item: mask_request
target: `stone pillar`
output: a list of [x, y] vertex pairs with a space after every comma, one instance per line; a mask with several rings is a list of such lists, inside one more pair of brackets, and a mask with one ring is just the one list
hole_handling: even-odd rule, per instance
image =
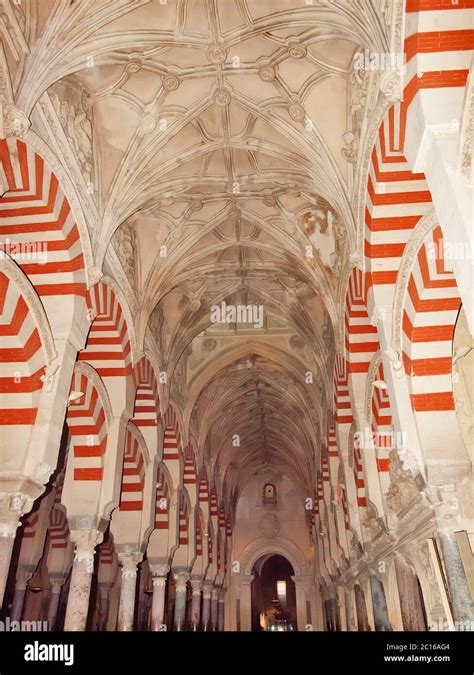
[[218, 598], [218, 611], [217, 628], [219, 632], [223, 632], [225, 625], [225, 590], [220, 590]]
[[57, 617], [61, 590], [65, 580], [64, 577], [50, 577], [51, 591], [49, 601], [47, 614], [48, 630], [51, 631], [55, 629], [56, 619]]
[[219, 590], [213, 587], [211, 595], [211, 631], [217, 631], [218, 625], [218, 602]]
[[427, 627], [424, 618], [419, 589], [415, 573], [407, 563], [398, 555], [395, 560], [397, 582], [401, 599], [401, 609], [403, 625], [405, 631], [426, 631]]
[[174, 630], [180, 632], [185, 630], [186, 606], [187, 584], [190, 575], [186, 572], [178, 572], [173, 574], [176, 585], [175, 590], [175, 600], [174, 623]]
[[240, 582], [239, 596], [240, 602], [240, 631], [251, 631], [252, 614], [251, 584], [254, 578], [254, 575], [240, 575]]
[[348, 632], [357, 631], [355, 620], [353, 602], [353, 589], [349, 587], [344, 588], [344, 595], [346, 618], [346, 631]]
[[103, 533], [95, 528], [84, 530], [70, 530], [70, 538], [75, 544], [75, 550], [64, 627], [64, 631], [81, 631], [85, 630], [88, 612], [90, 590], [94, 565], [95, 546], [103, 541]]
[[[0, 607], [3, 601], [6, 584], [8, 578], [11, 559], [17, 529], [20, 523], [20, 518], [26, 513], [30, 511], [33, 505], [33, 499], [21, 493], [0, 493]], [[39, 493], [35, 496], [39, 496], [40, 492]]]
[[202, 581], [199, 579], [191, 579], [192, 594], [191, 615], [191, 623], [193, 631], [198, 631], [200, 627], [201, 605], [201, 597]]
[[375, 631], [391, 631], [392, 628], [389, 620], [388, 611], [384, 589], [382, 583], [378, 577], [372, 574], [370, 577], [370, 584], [374, 616]]
[[118, 557], [121, 568], [121, 584], [119, 608], [118, 619], [118, 631], [133, 631], [136, 589], [137, 565], [142, 561], [143, 557], [141, 553], [137, 552], [120, 552]]
[[294, 626], [294, 629], [300, 631], [306, 631], [306, 626], [312, 624], [307, 615], [307, 600], [309, 600], [310, 594], [309, 596], [310, 581], [309, 577], [303, 576], [293, 576], [291, 577], [295, 584], [296, 602], [297, 626]]
[[109, 613], [110, 597], [110, 592], [113, 584], [107, 583], [101, 583], [99, 586], [99, 630], [103, 632], [107, 630], [107, 626]]
[[164, 614], [166, 590], [167, 576], [170, 569], [168, 565], [154, 565], [150, 564], [150, 569], [152, 576], [153, 591], [151, 613], [151, 631], [162, 631], [167, 629], [164, 623]]
[[451, 600], [453, 617], [454, 618], [456, 630], [473, 630], [470, 627], [474, 621], [474, 604], [471, 596], [468, 582], [455, 534], [454, 532], [446, 531], [439, 531], [439, 537]]
[[23, 612], [23, 608], [29, 579], [33, 576], [33, 570], [27, 569], [24, 567], [20, 567], [17, 572], [16, 579], [14, 597], [10, 615], [11, 621], [21, 621]]
[[357, 628], [359, 632], [370, 631], [370, 628], [368, 620], [367, 609], [364, 593], [362, 589], [359, 584], [355, 584], [354, 587], [355, 599], [357, 618]]
[[206, 581], [203, 585], [203, 589], [202, 594], [203, 598], [202, 603], [202, 627], [203, 631], [211, 631], [210, 615], [211, 617], [211, 604], [212, 582]]

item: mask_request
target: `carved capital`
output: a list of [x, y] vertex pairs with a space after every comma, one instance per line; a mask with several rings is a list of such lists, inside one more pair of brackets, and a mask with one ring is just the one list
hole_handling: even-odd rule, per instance
[[186, 572], [177, 572], [179, 573], [174, 573], [173, 577], [175, 581], [176, 585], [176, 593], [185, 593], [187, 588], [187, 584], [190, 575]]
[[87, 529], [83, 530], [70, 530], [70, 540], [75, 543], [74, 564], [80, 564], [84, 566], [87, 572], [92, 573], [93, 571], [93, 563], [95, 551], [95, 547], [103, 541], [103, 533], [96, 529]]
[[202, 586], [202, 580], [198, 579], [191, 579], [190, 584], [191, 582], [192, 592], [192, 596], [196, 596], [201, 594]]
[[122, 570], [122, 578], [131, 577], [137, 577], [137, 568], [138, 564], [142, 562], [144, 556], [139, 552], [127, 552], [119, 552], [118, 555], [119, 562]]
[[165, 564], [148, 564], [154, 581], [155, 579], [164, 578], [165, 580], [170, 570], [169, 565]]
[[22, 493], [19, 492], [15, 493], [0, 493], [0, 536], [8, 538], [14, 538], [22, 516], [30, 511], [33, 505], [33, 499]]

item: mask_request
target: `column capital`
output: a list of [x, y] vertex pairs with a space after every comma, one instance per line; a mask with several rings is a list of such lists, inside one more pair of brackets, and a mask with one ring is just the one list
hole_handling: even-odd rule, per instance
[[157, 578], [162, 577], [166, 578], [170, 570], [170, 566], [166, 564], [149, 564], [149, 568], [153, 578]]
[[214, 584], [210, 581], [204, 581], [203, 584], [202, 590], [203, 598], [206, 599], [210, 599], [211, 597], [212, 589]]
[[214, 587], [212, 590], [211, 594], [212, 600], [218, 600], [220, 589]]
[[54, 594], [59, 594], [63, 585], [65, 582], [65, 577], [63, 576], [50, 576], [49, 580], [50, 582], [51, 588], [51, 592]]
[[15, 588], [19, 590], [26, 590], [29, 581], [32, 577], [35, 570], [35, 566], [29, 565], [23, 565], [18, 567], [16, 577]]
[[137, 566], [142, 562], [143, 558], [143, 554], [138, 551], [131, 552], [127, 551], [122, 551], [118, 553], [118, 558], [120, 565], [122, 569], [122, 577], [136, 577], [137, 573]]
[[192, 594], [193, 596], [202, 594], [201, 593], [203, 583], [201, 579], [191, 579], [190, 582], [192, 589]]
[[0, 536], [7, 538], [14, 538], [22, 516], [29, 512], [32, 509], [34, 501], [31, 497], [21, 492], [15, 492], [13, 493], [0, 493]]
[[93, 573], [95, 547], [103, 541], [103, 534], [101, 531], [94, 529], [82, 530], [70, 530], [70, 540], [75, 544], [74, 559], [74, 563], [83, 563], [89, 573]]
[[186, 592], [187, 587], [187, 583], [190, 577], [189, 573], [181, 571], [182, 572], [174, 572], [173, 575], [176, 585], [176, 592], [181, 593]]

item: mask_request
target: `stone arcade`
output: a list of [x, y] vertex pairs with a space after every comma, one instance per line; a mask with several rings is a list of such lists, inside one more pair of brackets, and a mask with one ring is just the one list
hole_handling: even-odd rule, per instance
[[[460, 630], [474, 621], [472, 460], [473, 330], [472, 226], [473, 2], [436, 0], [77, 0], [1, 0], [0, 55], [0, 580], [3, 622], [47, 622], [52, 631], [187, 631], [306, 630], [323, 631]], [[232, 322], [214, 321], [214, 308], [235, 309]]]

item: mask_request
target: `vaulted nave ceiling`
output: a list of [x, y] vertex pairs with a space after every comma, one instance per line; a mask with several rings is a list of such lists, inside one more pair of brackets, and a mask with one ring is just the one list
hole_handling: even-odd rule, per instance
[[[93, 243], [100, 259], [121, 261], [122, 277], [135, 301], [138, 339], [151, 338], [161, 370], [168, 372], [169, 396], [183, 411], [184, 427], [221, 491], [233, 499], [250, 476], [269, 467], [287, 473], [304, 496], [314, 484], [314, 448], [319, 446], [319, 429], [331, 391], [331, 371], [340, 322], [336, 309], [345, 264], [357, 245], [351, 201], [352, 168], [341, 148], [351, 115], [351, 84], [354, 51], [366, 48], [384, 50], [386, 36], [371, 2], [280, 0], [169, 0], [165, 3], [138, 1], [64, 3], [48, 20], [51, 30], [45, 33], [28, 59], [39, 61], [48, 52], [52, 66], [36, 81], [20, 77], [19, 97], [26, 109], [34, 104], [35, 92], [47, 87], [64, 128], [68, 126], [68, 99], [83, 117], [76, 137], [83, 170], [94, 185], [101, 226]], [[263, 326], [211, 324], [211, 306], [222, 304], [263, 306]], [[65, 45], [49, 46], [57, 16], [71, 12]], [[240, 437], [240, 448], [233, 445], [234, 434]], [[46, 18], [48, 1], [39, 10]], [[93, 153], [87, 144], [92, 134]]]

